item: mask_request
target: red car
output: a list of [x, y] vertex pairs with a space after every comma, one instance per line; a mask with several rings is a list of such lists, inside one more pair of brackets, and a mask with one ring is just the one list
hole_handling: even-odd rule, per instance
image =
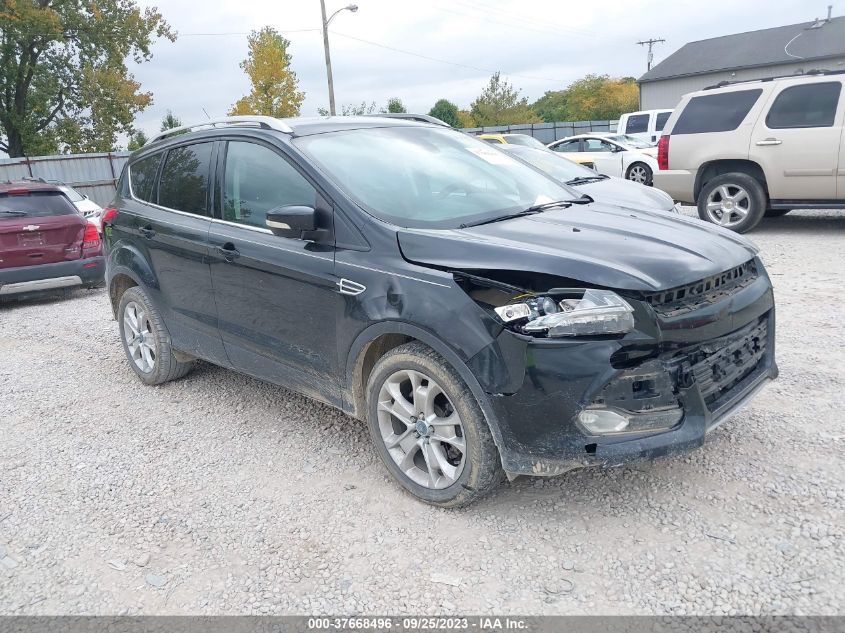
[[0, 298], [52, 289], [79, 286], [93, 287], [102, 284], [104, 276], [104, 265], [101, 242], [95, 225], [85, 219], [56, 185], [27, 181], [0, 183]]

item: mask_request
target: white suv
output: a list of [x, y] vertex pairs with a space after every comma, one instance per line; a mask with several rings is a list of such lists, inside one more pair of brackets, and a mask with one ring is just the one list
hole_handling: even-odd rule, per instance
[[684, 96], [667, 123], [658, 146], [658, 170], [654, 175], [654, 184], [680, 202], [697, 204], [700, 218], [740, 232], [750, 231], [766, 216], [781, 216], [795, 208], [845, 208], [845, 143], [843, 139], [843, 120], [845, 116], [845, 100], [842, 96], [845, 71], [818, 71], [806, 75], [722, 84]]

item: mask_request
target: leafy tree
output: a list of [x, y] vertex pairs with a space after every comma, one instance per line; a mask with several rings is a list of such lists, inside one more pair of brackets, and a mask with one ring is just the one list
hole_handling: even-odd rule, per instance
[[639, 96], [636, 80], [630, 76], [618, 79], [611, 78], [607, 75], [597, 75], [591, 74], [572, 83], [564, 90], [546, 92], [533, 106], [537, 113], [546, 121], [609, 120], [616, 119], [623, 113], [637, 110], [639, 105]]
[[[372, 114], [376, 113], [377, 109], [375, 102], [368, 104], [363, 101], [360, 105], [350, 104], [345, 104], [341, 106], [341, 116], [358, 116]], [[323, 116], [330, 116], [330, 111], [326, 108], [318, 108], [318, 115]]]
[[142, 91], [124, 63], [129, 56], [138, 63], [151, 59], [151, 44], [158, 38], [177, 39], [157, 8], [141, 8], [135, 0], [98, 0], [92, 3], [73, 0], [6, 0], [0, 4], [0, 148], [13, 157], [54, 152], [61, 148], [71, 151], [111, 151], [120, 132], [130, 132], [135, 115], [152, 102], [152, 94]]
[[500, 72], [496, 72], [491, 78], [487, 86], [482, 93], [471, 105], [470, 111], [478, 126], [506, 125], [511, 124], [541, 122], [541, 120], [528, 103], [528, 98], [519, 98], [519, 90], [515, 89], [508, 81], [501, 78]]
[[393, 97], [388, 100], [387, 105], [387, 113], [406, 113], [407, 111], [401, 99], [397, 97]]
[[182, 126], [183, 124], [180, 118], [176, 117], [171, 110], [168, 110], [166, 115], [162, 119], [160, 127], [160, 131], [162, 132]]
[[230, 111], [229, 115], [262, 115], [278, 117], [298, 116], [305, 94], [298, 90], [298, 79], [295, 72], [290, 68], [291, 56], [287, 51], [291, 43], [271, 27], [265, 27], [259, 31], [253, 31], [248, 38], [249, 51], [247, 59], [239, 65], [250, 78], [252, 85], [250, 94], [238, 100]]
[[470, 112], [466, 110], [460, 110], [457, 112], [457, 116], [459, 123], [459, 128], [473, 128], [478, 126], [474, 118]]
[[429, 112], [429, 115], [435, 117], [456, 128], [462, 127], [458, 114], [458, 107], [446, 99], [441, 99], [437, 101]]
[[130, 151], [134, 151], [141, 148], [148, 142], [148, 138], [144, 132], [139, 130], [131, 134], [127, 149]]

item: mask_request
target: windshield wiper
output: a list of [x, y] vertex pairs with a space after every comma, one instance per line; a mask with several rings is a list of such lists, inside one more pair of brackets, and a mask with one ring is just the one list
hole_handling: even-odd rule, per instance
[[28, 213], [22, 211], [6, 210], [0, 210], [0, 214], [18, 216], [26, 216], [27, 214]]
[[521, 211], [485, 220], [462, 224], [458, 227], [462, 229], [501, 221], [540, 213], [550, 208], [570, 206], [573, 203], [580, 203], [580, 200], [564, 200], [537, 204], [529, 207]]
[[565, 184], [574, 186], [591, 182], [601, 181], [605, 180], [610, 177], [606, 175], [597, 174], [599, 175], [591, 176], [577, 177], [566, 182]]

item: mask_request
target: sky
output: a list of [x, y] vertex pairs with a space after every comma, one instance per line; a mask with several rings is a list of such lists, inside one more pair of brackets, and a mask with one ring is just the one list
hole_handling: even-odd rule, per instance
[[[382, 108], [390, 97], [400, 97], [409, 111], [427, 113], [437, 99], [445, 98], [466, 109], [497, 69], [532, 102], [550, 90], [558, 90], [589, 73], [640, 77], [646, 70], [646, 49], [636, 42], [654, 37], [667, 40], [655, 47], [655, 64], [689, 41], [807, 21], [827, 15], [827, 5], [832, 3], [834, 16], [845, 14], [845, 0], [606, 0], [593, 3], [555, 0], [354, 0], [360, 10], [337, 14], [329, 29], [337, 106], [374, 102]], [[236, 100], [249, 92], [249, 81], [238, 65], [246, 56], [248, 31], [270, 25], [291, 41], [292, 67], [306, 96], [301, 112], [302, 116], [317, 115], [317, 108], [329, 106], [318, 0], [158, 0], [154, 2], [139, 1], [142, 6], [156, 6], [179, 35], [175, 43], [164, 40], [154, 44], [152, 61], [129, 67], [144, 90], [153, 92], [154, 104], [138, 116], [135, 126], [150, 134], [158, 131], [161, 118], [169, 109], [186, 124], [224, 115]], [[326, 0], [328, 14], [348, 4], [348, 0]]]

